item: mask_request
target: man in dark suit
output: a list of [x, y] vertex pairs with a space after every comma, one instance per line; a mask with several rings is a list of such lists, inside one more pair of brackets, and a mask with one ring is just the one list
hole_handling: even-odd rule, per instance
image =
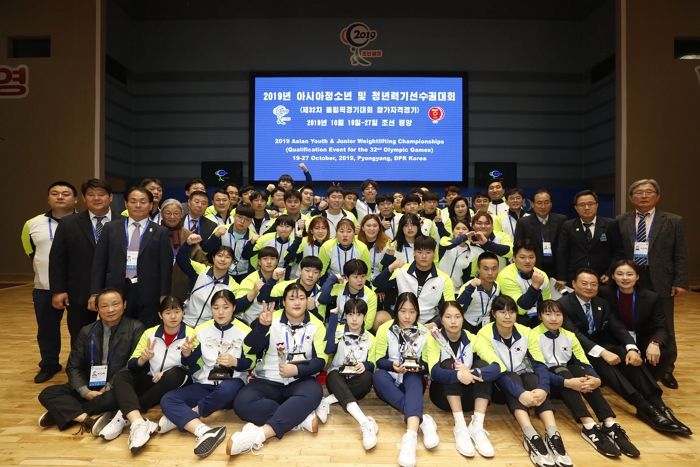
[[217, 223], [212, 221], [203, 215], [209, 203], [209, 198], [206, 192], [202, 191], [195, 191], [190, 193], [187, 203], [188, 208], [188, 212], [184, 219], [184, 225], [190, 232], [195, 233], [201, 236], [204, 243], [212, 234], [217, 227]]
[[58, 226], [51, 249], [49, 260], [49, 274], [52, 297], [52, 306], [57, 309], [68, 309], [67, 323], [71, 338], [71, 349], [81, 329], [96, 320], [96, 312], [87, 309], [90, 293], [90, 276], [85, 272], [91, 270], [95, 247], [103, 228], [112, 218], [110, 207], [112, 199], [112, 187], [102, 180], [90, 179], [82, 184], [81, 191], [87, 210], [64, 218]]
[[550, 277], [557, 277], [555, 255], [557, 251], [559, 234], [562, 225], [566, 219], [564, 215], [551, 212], [552, 208], [552, 197], [547, 189], [538, 189], [535, 193], [533, 199], [533, 210], [535, 215], [522, 217], [516, 225], [514, 243], [521, 242], [527, 238], [535, 245], [536, 261], [537, 267], [543, 270]]
[[556, 255], [557, 271], [556, 277], [561, 285], [572, 280], [577, 270], [584, 267], [593, 269], [599, 276], [602, 282], [607, 284], [610, 264], [619, 253], [619, 241], [614, 220], [597, 216], [598, 202], [598, 197], [596, 193], [590, 190], [584, 190], [577, 193], [574, 197], [574, 206], [579, 216], [578, 218], [566, 220], [562, 225], [558, 240]]
[[150, 221], [149, 216], [153, 199], [152, 193], [144, 188], [134, 187], [127, 191], [125, 197], [129, 218], [115, 220], [105, 225], [96, 247], [92, 270], [90, 309], [95, 309], [94, 298], [99, 291], [106, 287], [119, 289], [123, 292], [127, 302], [126, 315], [139, 320], [147, 327], [156, 325], [159, 321], [157, 313], [159, 304], [163, 297], [170, 294], [173, 255], [167, 229]]
[[656, 206], [660, 199], [660, 186], [654, 179], [642, 179], [631, 184], [628, 193], [629, 199], [636, 209], [618, 216], [617, 222], [622, 244], [622, 253], [624, 258], [633, 260], [638, 266], [640, 278], [639, 287], [652, 289], [662, 297], [668, 335], [668, 341], [666, 347], [669, 357], [668, 364], [660, 378], [662, 383], [675, 390], [679, 385], [673, 374], [677, 352], [674, 321], [674, 298], [688, 289], [688, 253], [682, 217], [674, 214], [657, 210]]
[[609, 303], [601, 298], [597, 297], [599, 285], [598, 275], [591, 269], [583, 268], [578, 270], [572, 282], [575, 293], [565, 295], [558, 301], [564, 311], [565, 320], [564, 326], [575, 333], [588, 357], [590, 362], [605, 384], [619, 394], [628, 402], [637, 408], [637, 417], [658, 431], [675, 434], [688, 435], [692, 433], [689, 428], [676, 419], [661, 398], [662, 392], [649, 371], [643, 364], [640, 352], [633, 339], [613, 312]]

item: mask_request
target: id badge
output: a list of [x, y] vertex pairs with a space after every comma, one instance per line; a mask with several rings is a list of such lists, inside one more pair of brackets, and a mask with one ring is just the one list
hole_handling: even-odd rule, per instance
[[90, 370], [90, 374], [89, 387], [101, 387], [106, 385], [107, 381], [108, 365], [93, 365]]
[[127, 251], [126, 254], [126, 268], [129, 270], [136, 270], [137, 268], [138, 256], [138, 251]]
[[635, 242], [634, 247], [634, 257], [635, 259], [646, 258], [648, 257], [648, 250], [649, 246], [648, 242]]
[[542, 245], [543, 252], [543, 256], [547, 257], [551, 257], [552, 255], [552, 249], [551, 242], [545, 241], [544, 241]]

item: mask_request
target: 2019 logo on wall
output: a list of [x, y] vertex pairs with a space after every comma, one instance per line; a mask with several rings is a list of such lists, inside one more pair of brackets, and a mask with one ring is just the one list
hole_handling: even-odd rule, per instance
[[384, 52], [380, 49], [365, 49], [369, 44], [376, 39], [378, 35], [377, 31], [372, 29], [364, 23], [360, 22], [353, 22], [340, 31], [340, 39], [342, 43], [349, 47], [350, 53], [350, 62], [352, 66], [369, 66], [373, 65], [369, 58], [381, 58]]

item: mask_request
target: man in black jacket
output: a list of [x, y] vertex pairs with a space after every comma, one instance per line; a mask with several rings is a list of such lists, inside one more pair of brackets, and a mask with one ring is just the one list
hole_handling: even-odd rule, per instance
[[[116, 289], [105, 289], [98, 294], [97, 299], [99, 320], [82, 328], [71, 351], [67, 367], [68, 383], [60, 385], [49, 386], [40, 393], [39, 402], [48, 410], [39, 418], [39, 425], [44, 428], [55, 425], [62, 431], [74, 423], [80, 423], [83, 431], [90, 431], [95, 437], [111, 419], [105, 412], [116, 411], [118, 406], [111, 390], [110, 383], [117, 372], [124, 368], [137, 345], [144, 328], [140, 322], [123, 316], [126, 304], [120, 291]], [[97, 414], [103, 414], [98, 417], [91, 417]]]
[[515, 231], [514, 243], [520, 242], [527, 237], [535, 246], [536, 260], [537, 267], [543, 270], [550, 277], [557, 277], [555, 256], [558, 245], [558, 240], [561, 227], [565, 220], [566, 216], [552, 212], [552, 197], [547, 189], [538, 189], [535, 193], [533, 199], [533, 210], [535, 215], [525, 216], [518, 221]]
[[576, 274], [572, 283], [575, 293], [565, 295], [558, 301], [565, 313], [565, 327], [575, 333], [588, 357], [590, 362], [605, 384], [637, 408], [637, 417], [656, 430], [663, 432], [684, 435], [692, 434], [691, 430], [676, 418], [662, 400], [661, 396], [662, 392], [652, 375], [644, 365], [640, 352], [633, 339], [618, 319], [607, 301], [598, 297], [599, 280], [597, 274], [592, 269], [582, 268]]
[[83, 183], [81, 191], [87, 210], [64, 218], [58, 226], [52, 244], [49, 261], [49, 275], [52, 298], [52, 306], [57, 309], [68, 309], [67, 323], [71, 338], [71, 349], [80, 331], [85, 325], [95, 322], [97, 314], [87, 308], [90, 295], [90, 275], [85, 272], [91, 270], [96, 245], [105, 224], [111, 221], [112, 215], [110, 208], [112, 197], [112, 187], [102, 180], [90, 179]]
[[602, 283], [607, 283], [610, 265], [614, 258], [621, 253], [619, 238], [614, 220], [596, 215], [599, 206], [598, 195], [590, 190], [584, 190], [577, 193], [574, 197], [574, 206], [579, 217], [567, 220], [563, 223], [560, 231], [556, 253], [557, 273], [556, 277], [562, 284], [572, 280], [577, 270], [584, 267], [593, 269], [599, 276]]
[[[125, 198], [129, 217], [114, 220], [105, 225], [96, 247], [91, 276], [91, 292], [93, 296], [106, 287], [122, 290], [127, 302], [126, 315], [139, 320], [146, 326], [150, 327], [160, 323], [157, 313], [159, 304], [163, 297], [170, 294], [173, 256], [168, 230], [164, 227], [156, 224], [149, 219], [153, 197], [150, 191], [143, 188], [134, 187], [127, 191]], [[94, 309], [94, 302], [91, 298], [90, 309]]]

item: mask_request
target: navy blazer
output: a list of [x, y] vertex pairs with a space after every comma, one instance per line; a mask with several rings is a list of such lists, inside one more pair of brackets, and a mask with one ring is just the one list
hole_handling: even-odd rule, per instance
[[525, 216], [518, 220], [514, 236], [514, 244], [526, 238], [530, 240], [535, 246], [536, 262], [536, 266], [544, 271], [550, 276], [556, 276], [556, 265], [555, 261], [558, 248], [559, 234], [566, 217], [561, 214], [551, 212], [548, 218], [549, 240], [551, 244], [553, 258], [545, 263], [543, 251], [543, 242], [542, 225], [536, 214], [533, 213], [529, 216]]
[[[170, 295], [173, 260], [173, 256], [168, 229], [150, 221], [145, 229], [140, 245], [137, 266], [138, 288], [138, 300], [141, 305], [158, 304], [161, 296]], [[91, 293], [96, 294], [105, 287], [115, 288], [124, 291], [126, 283], [126, 259], [127, 241], [125, 225], [129, 218], [120, 218], [106, 224], [96, 247], [92, 270]]]
[[564, 311], [564, 327], [575, 333], [585, 351], [588, 352], [596, 345], [609, 349], [613, 347], [634, 344], [634, 341], [623, 325], [618, 319], [611, 306], [607, 301], [599, 297], [594, 297], [591, 302], [595, 326], [594, 333], [588, 334], [588, 323], [583, 308], [574, 292], [561, 297], [558, 301]]

